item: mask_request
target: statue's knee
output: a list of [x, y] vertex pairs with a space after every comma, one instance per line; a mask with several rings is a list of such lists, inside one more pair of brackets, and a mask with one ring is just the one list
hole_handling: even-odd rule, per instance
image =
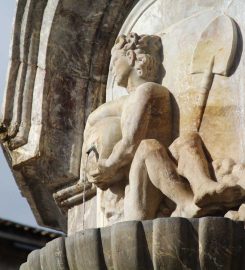
[[145, 139], [147, 140], [142, 140], [138, 148], [138, 151], [141, 156], [142, 157], [146, 157], [152, 152], [159, 151], [164, 149], [163, 147], [157, 140], [153, 139]]
[[201, 139], [200, 135], [196, 132], [191, 132], [180, 136], [177, 140], [179, 140], [179, 144], [191, 144], [196, 143], [201, 141]]
[[193, 132], [186, 134], [179, 137], [173, 142], [169, 148], [173, 156], [178, 156], [178, 152], [184, 147], [193, 148], [202, 143], [202, 140], [200, 136], [197, 132]]

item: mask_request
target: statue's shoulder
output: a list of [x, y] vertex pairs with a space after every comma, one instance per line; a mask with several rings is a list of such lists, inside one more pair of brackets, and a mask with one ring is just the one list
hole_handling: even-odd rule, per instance
[[125, 96], [122, 96], [113, 100], [108, 101], [100, 105], [95, 111], [102, 110], [108, 108], [119, 108], [118, 106], [124, 105], [122, 104], [127, 100], [129, 96], [127, 95], [123, 95]]
[[122, 96], [112, 101], [115, 102], [120, 103], [124, 103], [129, 97], [128, 93], [127, 95]]
[[119, 98], [105, 103], [104, 103], [97, 108], [92, 112], [90, 114], [88, 117], [87, 122], [91, 127], [103, 118], [109, 117], [120, 116], [124, 105], [126, 100], [127, 100], [128, 96], [123, 96]]
[[164, 96], [169, 95], [169, 90], [165, 87], [158, 83], [154, 82], [147, 82], [139, 86], [136, 90], [140, 95], [149, 95], [153, 97], [156, 96]]

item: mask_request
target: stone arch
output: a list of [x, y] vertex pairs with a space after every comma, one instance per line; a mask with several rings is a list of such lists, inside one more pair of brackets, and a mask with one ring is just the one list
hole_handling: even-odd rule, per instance
[[[110, 50], [126, 16], [137, 1], [123, 0], [125, 1], [113, 0], [97, 1], [93, 3], [89, 1], [67, 0], [19, 0], [17, 7], [11, 58], [1, 126], [1, 136], [4, 141], [4, 150], [11, 166], [12, 166], [14, 175], [23, 195], [27, 198], [40, 225], [49, 226], [58, 229], [66, 227], [66, 218], [60, 211], [53, 200], [52, 193], [80, 178], [79, 172], [83, 131], [87, 115], [105, 100], [105, 92], [110, 56]], [[19, 76], [22, 87], [17, 87]], [[21, 50], [26, 54], [21, 59]], [[24, 70], [20, 71], [19, 66], [23, 66]], [[16, 123], [14, 130], [11, 123]], [[25, 114], [26, 105], [29, 109]], [[14, 99], [18, 106], [14, 106]]]

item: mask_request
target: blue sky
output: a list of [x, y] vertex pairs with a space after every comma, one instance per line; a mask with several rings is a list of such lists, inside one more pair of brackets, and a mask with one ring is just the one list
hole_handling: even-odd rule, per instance
[[[33, 226], [37, 226], [36, 222], [29, 206], [25, 199], [22, 197], [9, 168], [1, 150], [0, 151], [0, 218], [9, 219], [18, 222]], [[12, 28], [12, 24], [15, 12], [16, 0], [0, 0], [0, 31], [1, 35], [0, 44], [0, 105], [1, 107], [4, 90], [7, 68], [8, 64], [9, 52], [9, 48], [11, 36]]]

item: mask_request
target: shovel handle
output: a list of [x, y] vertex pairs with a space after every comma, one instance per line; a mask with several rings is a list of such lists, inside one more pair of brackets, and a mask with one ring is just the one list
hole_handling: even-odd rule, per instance
[[211, 88], [213, 82], [214, 74], [213, 75], [212, 70], [207, 70], [203, 73], [203, 77], [201, 83], [201, 89], [200, 89], [202, 94], [207, 96], [208, 93]]
[[204, 74], [203, 81], [202, 79], [201, 85], [197, 106], [199, 108], [197, 118], [198, 116], [197, 127], [197, 131], [199, 131], [203, 118], [207, 102], [209, 93], [211, 87], [213, 82], [214, 74], [212, 73], [210, 74]]
[[210, 90], [213, 82], [214, 75], [212, 71], [213, 69], [214, 62], [214, 58], [212, 58], [212, 60], [210, 62], [209, 68], [205, 70], [204, 74], [203, 72], [203, 77], [201, 82], [200, 87], [199, 97], [196, 104], [199, 109], [198, 112], [197, 119], [197, 131], [199, 131], [202, 121], [206, 106], [209, 93]]

